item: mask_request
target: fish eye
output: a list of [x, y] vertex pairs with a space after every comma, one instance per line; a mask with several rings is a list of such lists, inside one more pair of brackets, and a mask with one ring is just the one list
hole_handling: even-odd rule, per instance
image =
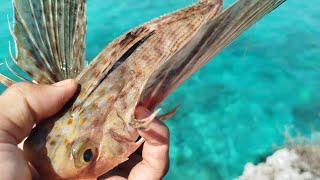
[[81, 169], [87, 166], [91, 165], [98, 156], [98, 149], [96, 144], [92, 142], [88, 139], [82, 140], [84, 139], [79, 139], [73, 143], [71, 151], [73, 159], [74, 159], [74, 163], [77, 168], [81, 168]]
[[92, 160], [93, 156], [93, 154], [92, 149], [88, 149], [84, 151], [83, 156], [83, 160], [86, 162], [90, 162]]

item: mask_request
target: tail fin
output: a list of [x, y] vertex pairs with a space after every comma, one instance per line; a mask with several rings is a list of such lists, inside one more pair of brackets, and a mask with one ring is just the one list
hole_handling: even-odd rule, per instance
[[212, 58], [220, 52], [233, 41], [242, 33], [264, 16], [282, 4], [286, 0], [239, 0], [233, 5], [201, 27], [198, 34], [159, 69], [150, 78], [143, 91], [140, 103], [144, 106], [152, 110], [160, 103], [174, 90], [189, 77], [199, 69]]
[[86, 24], [86, 0], [57, 0], [53, 1], [49, 0], [14, 0], [13, 2], [15, 21], [14, 32], [13, 34], [16, 45], [16, 59], [17, 65], [39, 83], [46, 83], [48, 84], [65, 79], [77, 76], [83, 68], [84, 59]]

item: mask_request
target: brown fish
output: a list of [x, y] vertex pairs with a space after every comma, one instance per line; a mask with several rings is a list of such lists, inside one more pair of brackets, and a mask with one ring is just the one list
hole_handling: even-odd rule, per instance
[[[15, 18], [15, 25], [13, 34], [17, 49], [17, 55], [13, 60], [38, 83], [49, 84], [68, 78], [75, 78], [79, 85], [79, 92], [69, 104], [59, 113], [45, 122], [36, 126], [25, 143], [24, 150], [26, 158], [33, 164], [43, 177], [52, 179], [96, 178], [126, 160], [145, 140], [138, 139], [137, 128], [146, 128], [156, 116], [160, 110], [154, 111], [157, 106], [173, 91], [183, 82], [213, 57], [221, 51], [243, 32], [261, 18], [286, 0], [240, 0], [222, 12], [222, 0], [202, 0], [188, 7], [160, 17], [131, 30], [110, 43], [83, 71], [86, 25], [85, 0], [14, 0]], [[149, 118], [137, 120], [133, 115], [137, 106], [142, 106], [154, 112]], [[0, 75], [0, 81], [8, 86], [15, 82]], [[174, 110], [161, 117], [166, 118], [174, 113]]]

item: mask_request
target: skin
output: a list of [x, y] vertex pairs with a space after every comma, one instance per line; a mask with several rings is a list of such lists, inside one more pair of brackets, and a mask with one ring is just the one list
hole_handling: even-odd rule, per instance
[[[66, 80], [52, 85], [37, 85], [30, 83], [17, 83], [9, 87], [0, 97], [0, 172], [3, 179], [27, 179], [38, 178], [36, 170], [25, 160], [22, 150], [18, 148], [18, 144], [22, 142], [28, 135], [34, 125], [44, 120], [58, 112], [68, 101], [74, 94], [77, 88], [77, 84], [72, 80]], [[146, 140], [142, 147], [130, 156], [129, 160], [120, 165], [98, 179], [118, 180], [119, 179], [162, 179], [168, 171], [169, 160], [168, 156], [169, 146], [169, 129], [161, 122], [155, 119], [148, 129], [138, 131], [141, 137]], [[152, 113], [143, 107], [137, 107], [135, 115], [138, 119], [146, 117]]]

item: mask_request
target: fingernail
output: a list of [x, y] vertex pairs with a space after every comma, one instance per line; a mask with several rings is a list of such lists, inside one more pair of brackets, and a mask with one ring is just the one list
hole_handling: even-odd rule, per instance
[[74, 81], [73, 79], [69, 79], [65, 80], [58, 82], [52, 85], [55, 86], [66, 86], [71, 84], [75, 82]]

